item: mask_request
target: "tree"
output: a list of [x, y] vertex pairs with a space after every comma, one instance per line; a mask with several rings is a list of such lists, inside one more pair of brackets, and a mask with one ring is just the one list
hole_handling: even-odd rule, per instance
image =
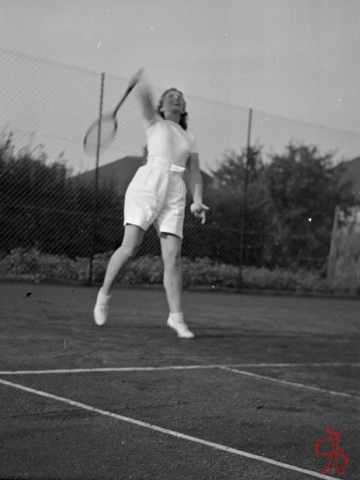
[[352, 198], [348, 184], [341, 184], [342, 169], [332, 167], [333, 153], [321, 154], [316, 146], [301, 144], [290, 142], [282, 155], [273, 154], [271, 163], [266, 170], [266, 181], [273, 210], [274, 229], [273, 233], [272, 254], [277, 264], [289, 265], [294, 264], [309, 263], [315, 266], [317, 262], [324, 262], [328, 253], [335, 206], [339, 204], [351, 204]]
[[[320, 154], [319, 147], [291, 142], [286, 147], [284, 153], [271, 155], [269, 164], [263, 163], [261, 147], [251, 146], [248, 167], [248, 188], [246, 216], [245, 249], [253, 253], [248, 258], [248, 263], [265, 264], [269, 266], [302, 266], [319, 269], [325, 262], [329, 249], [335, 205], [348, 206], [352, 204], [353, 198], [348, 184], [342, 183], [343, 167], [333, 167], [333, 153]], [[220, 226], [225, 233], [232, 229], [240, 232], [246, 156], [246, 148], [239, 154], [233, 151], [225, 152], [223, 162], [212, 172], [217, 186], [211, 193], [211, 221], [214, 226]], [[238, 245], [238, 232], [233, 238], [233, 248]]]
[[[249, 155], [245, 147], [239, 154], [234, 151], [226, 151], [222, 162], [217, 169], [212, 171], [216, 187], [212, 190], [211, 201], [211, 221], [216, 226], [220, 226], [226, 232], [233, 231], [232, 248], [240, 249], [240, 235], [242, 223], [242, 216], [244, 212], [246, 220], [245, 227], [245, 263], [251, 263], [262, 264], [264, 247], [268, 234], [271, 230], [271, 217], [268, 213], [269, 209], [269, 201], [265, 175], [266, 169], [262, 159], [262, 147], [258, 145], [250, 146]], [[243, 207], [246, 167], [247, 163], [247, 199], [245, 212]]]
[[[29, 248], [35, 246], [44, 252], [77, 256], [89, 255], [91, 251], [94, 216], [94, 184], [87, 185], [72, 176], [60, 157], [61, 163], [57, 162], [46, 165], [46, 154], [42, 148], [23, 149], [16, 153], [12, 144], [12, 135], [0, 140], [0, 177], [1, 181], [0, 196], [0, 251], [7, 252], [16, 247]], [[111, 185], [102, 185], [98, 191], [98, 206], [96, 214], [96, 250], [103, 251], [113, 249], [118, 245], [122, 231], [122, 212], [123, 200]]]

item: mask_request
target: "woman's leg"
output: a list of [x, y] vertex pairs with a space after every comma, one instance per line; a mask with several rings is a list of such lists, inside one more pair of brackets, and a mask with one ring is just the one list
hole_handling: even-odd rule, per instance
[[182, 338], [193, 338], [194, 336], [188, 329], [183, 318], [182, 295], [182, 282], [181, 259], [181, 251], [182, 239], [178, 236], [166, 233], [161, 233], [160, 237], [162, 256], [164, 264], [164, 285], [167, 297], [170, 313], [168, 321], [168, 325], [177, 331], [178, 336]]
[[162, 257], [164, 264], [164, 275], [163, 280], [169, 306], [170, 313], [175, 313], [182, 312], [182, 282], [181, 259], [181, 250], [182, 240], [180, 237], [166, 233], [161, 233], [160, 237]]
[[98, 293], [96, 304], [94, 310], [94, 315], [95, 323], [100, 326], [105, 324], [108, 314], [108, 306], [110, 299], [113, 285], [117, 277], [121, 271], [132, 258], [133, 258], [140, 246], [145, 232], [140, 227], [133, 225], [126, 225], [122, 245], [113, 254], [109, 262], [102, 287]]
[[126, 224], [122, 245], [115, 251], [110, 259], [106, 272], [102, 288], [102, 293], [108, 297], [111, 293], [112, 287], [118, 275], [126, 265], [135, 255], [141, 245], [145, 231], [138, 226]]

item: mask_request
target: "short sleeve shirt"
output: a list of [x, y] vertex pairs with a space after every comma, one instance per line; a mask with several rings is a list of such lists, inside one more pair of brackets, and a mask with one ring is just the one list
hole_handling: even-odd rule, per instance
[[153, 157], [159, 157], [168, 161], [170, 165], [176, 165], [185, 168], [190, 154], [197, 153], [197, 148], [194, 135], [185, 130], [178, 124], [170, 120], [165, 120], [157, 114], [152, 122], [144, 122], [146, 136], [147, 140], [148, 158]]

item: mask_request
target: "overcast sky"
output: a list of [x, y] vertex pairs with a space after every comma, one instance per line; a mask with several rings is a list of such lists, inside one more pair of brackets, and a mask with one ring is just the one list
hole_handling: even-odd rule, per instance
[[0, 38], [2, 46], [17, 51], [127, 78], [140, 67], [144, 67], [151, 82], [160, 87], [177, 86], [186, 94], [248, 108], [360, 134], [359, 90], [360, 86], [360, 2], [356, 0], [0, 0]]

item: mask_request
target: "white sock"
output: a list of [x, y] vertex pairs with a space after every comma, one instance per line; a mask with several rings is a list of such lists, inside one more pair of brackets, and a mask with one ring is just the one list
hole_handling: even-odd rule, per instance
[[184, 321], [184, 317], [183, 312], [179, 312], [181, 313], [170, 313], [170, 318], [175, 321]]
[[98, 293], [97, 302], [102, 304], [106, 304], [106, 306], [109, 302], [111, 297], [111, 295], [104, 295], [100, 289]]

